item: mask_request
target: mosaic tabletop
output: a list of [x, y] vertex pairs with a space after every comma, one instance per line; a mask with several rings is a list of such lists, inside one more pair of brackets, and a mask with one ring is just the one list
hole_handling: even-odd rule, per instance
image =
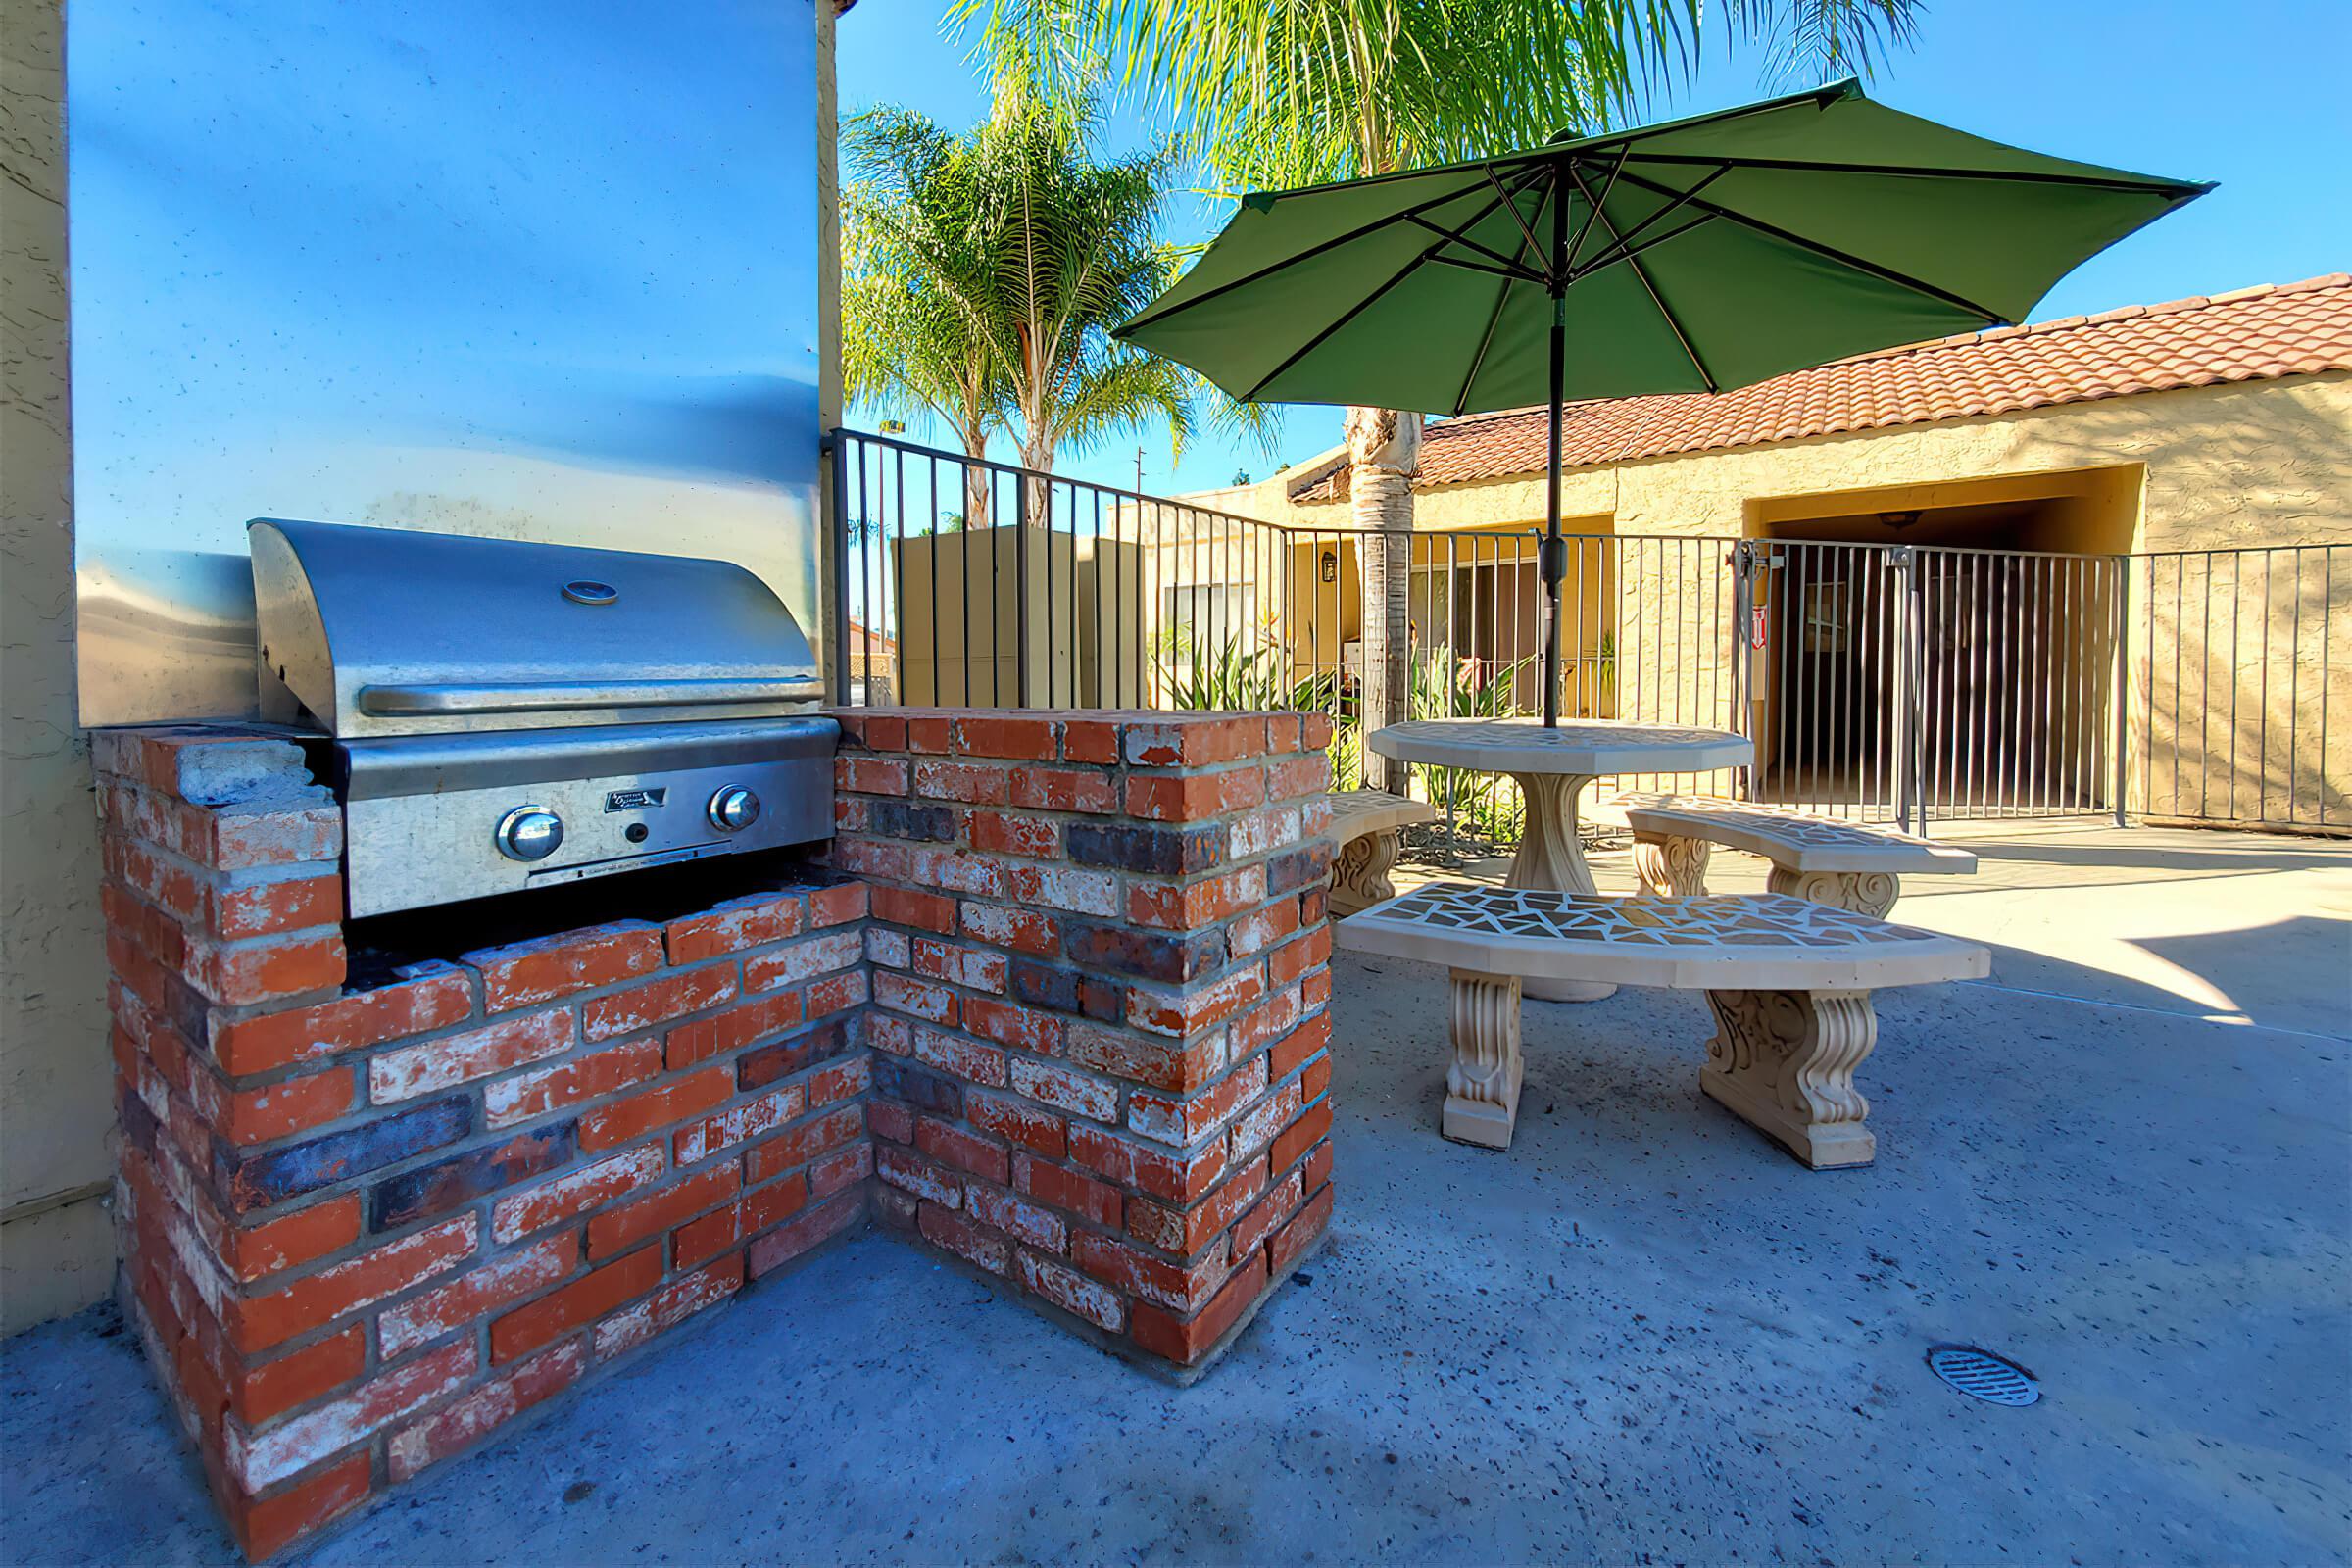
[[1833, 989], [1980, 977], [1988, 972], [1988, 954], [1971, 943], [1780, 894], [1715, 895], [1671, 900], [1565, 894], [1455, 882], [1431, 883], [1338, 922], [1334, 931], [1342, 948], [1527, 977], [1680, 987]]
[[1511, 773], [1555, 773], [1590, 777], [1634, 773], [1700, 772], [1753, 761], [1753, 746], [1746, 738], [1719, 729], [1599, 721], [1572, 721], [1547, 730], [1536, 719], [1462, 719], [1414, 720], [1378, 729], [1367, 740], [1373, 752], [1409, 762]]

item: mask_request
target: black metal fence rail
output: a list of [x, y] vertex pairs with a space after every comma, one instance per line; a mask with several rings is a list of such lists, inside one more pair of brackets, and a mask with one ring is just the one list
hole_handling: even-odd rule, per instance
[[2151, 818], [2321, 830], [2352, 829], [2345, 790], [2352, 758], [2352, 645], [2340, 625], [2352, 627], [2352, 545], [2309, 545], [2159, 553], [2133, 557], [2129, 679], [2135, 810]]
[[[2101, 814], [2352, 830], [2343, 791], [2352, 677], [2335, 610], [2352, 592], [2351, 545], [2125, 556], [1615, 533], [1570, 537], [1561, 617], [1562, 716], [1734, 729], [1756, 741], [1752, 769], [1614, 781], [1618, 788], [1725, 792], [1920, 830], [1956, 819]], [[1364, 530], [1285, 524], [852, 430], [833, 438], [836, 701], [1019, 708], [1302, 709], [1331, 714], [1334, 787], [1363, 782], [1360, 635]], [[1410, 553], [1411, 717], [1536, 713], [1547, 609], [1537, 575], [1537, 529], [1507, 526], [1413, 534]], [[1500, 776], [1415, 766], [1408, 787], [1439, 806], [1450, 844], [1515, 844], [1521, 809], [1515, 786]]]

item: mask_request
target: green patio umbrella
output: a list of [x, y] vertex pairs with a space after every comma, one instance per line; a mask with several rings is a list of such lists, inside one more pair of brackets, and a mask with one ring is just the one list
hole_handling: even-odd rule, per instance
[[1239, 213], [1181, 280], [1116, 335], [1192, 367], [1243, 401], [1352, 404], [1448, 415], [1549, 403], [1547, 532], [1539, 567], [1552, 606], [1544, 658], [1544, 723], [1557, 724], [1559, 600], [1567, 547], [1560, 537], [1560, 412], [1564, 400], [1730, 389], [1854, 353], [2020, 320], [2061, 276], [2091, 255], [2211, 188], [2022, 151], [1885, 107], [1850, 80], [1728, 111], [1469, 162], [1244, 198]]

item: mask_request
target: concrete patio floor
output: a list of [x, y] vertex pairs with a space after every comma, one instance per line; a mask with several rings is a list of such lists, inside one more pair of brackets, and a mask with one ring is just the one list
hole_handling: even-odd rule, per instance
[[[1444, 993], [1435, 970], [1341, 956], [1337, 976], [1338, 1209], [1327, 1250], [1277, 1295], [1215, 1373], [1188, 1392], [1150, 1380], [885, 1238], [858, 1237], [774, 1281], [489, 1451], [454, 1463], [294, 1560], [311, 1563], [1102, 1560], [2335, 1562], [2352, 1543], [2352, 847], [2247, 835], [2009, 825], [1968, 833], [1986, 864], [1976, 880], [1911, 884], [1897, 915], [1997, 945], [1992, 982], [1883, 996], [1882, 1047], [1863, 1071], [1880, 1156], [1870, 1169], [1814, 1175], [1696, 1094], [1706, 1011], [1697, 997], [1630, 991], [1593, 1005], [1528, 1004], [1529, 1079], [1516, 1145], [1501, 1156], [1439, 1140]], [[103, 1308], [5, 1344], [3, 1558], [12, 1563], [231, 1562], [234, 1555], [128, 1336]], [[1922, 1353], [1948, 1341], [1984, 1344], [2035, 1371], [2046, 1397], [2026, 1410], [1975, 1403], [1933, 1379]], [[1718, 856], [1719, 888], [1760, 883], [1740, 857]], [[1597, 861], [1604, 882], [1623, 886], [1623, 855]]]

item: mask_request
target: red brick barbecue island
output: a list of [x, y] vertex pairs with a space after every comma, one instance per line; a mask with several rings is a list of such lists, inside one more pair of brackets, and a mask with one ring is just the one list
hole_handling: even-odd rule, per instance
[[824, 858], [683, 909], [662, 906], [650, 872], [523, 897], [552, 934], [400, 962], [340, 915], [340, 814], [289, 739], [228, 727], [106, 731], [97, 742], [119, 1109], [117, 1203], [124, 1300], [245, 1552], [267, 1557], [571, 1389], [830, 1239], [878, 1221], [1092, 1340], [1184, 1380], [1199, 1374], [1319, 1239], [1331, 1215], [1325, 721], [1317, 716], [875, 710], [842, 712], [837, 839]]

